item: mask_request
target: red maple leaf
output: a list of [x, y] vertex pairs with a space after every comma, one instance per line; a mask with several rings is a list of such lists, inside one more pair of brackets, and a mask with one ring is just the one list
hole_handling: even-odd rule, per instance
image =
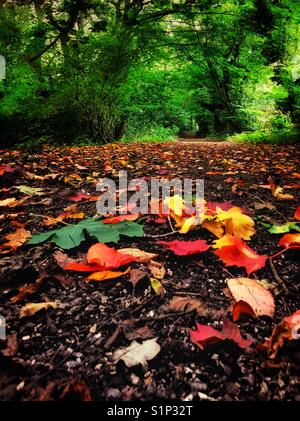
[[158, 244], [164, 245], [174, 252], [177, 255], [183, 256], [186, 255], [190, 255], [204, 252], [208, 250], [209, 249], [209, 245], [203, 240], [189, 241], [185, 241], [175, 240], [170, 242], [164, 241], [159, 241]]
[[242, 348], [246, 348], [250, 346], [253, 342], [253, 338], [245, 339], [243, 338], [238, 327], [227, 319], [224, 319], [222, 331], [218, 331], [210, 326], [204, 325], [198, 323], [196, 324], [197, 328], [196, 330], [191, 330], [190, 334], [192, 342], [199, 346], [202, 351], [206, 347], [227, 339], [235, 342], [238, 346]]
[[248, 275], [257, 270], [265, 266], [266, 261], [268, 257], [264, 255], [259, 255], [253, 250], [244, 243], [244, 241], [239, 238], [232, 236], [228, 235], [232, 244], [223, 246], [218, 250], [214, 253], [219, 256], [226, 265], [227, 266], [238, 266], [245, 267]]

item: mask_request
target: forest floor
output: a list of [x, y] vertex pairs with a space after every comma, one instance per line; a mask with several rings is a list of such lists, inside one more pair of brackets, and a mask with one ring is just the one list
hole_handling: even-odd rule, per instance
[[[206, 240], [210, 245], [215, 238], [208, 230], [197, 228], [184, 235], [177, 233], [164, 237], [159, 236], [170, 232], [170, 223], [143, 218], [145, 237], [122, 237], [115, 248], [138, 248], [158, 255], [155, 260], [162, 263], [167, 273], [161, 281], [164, 292], [156, 294], [149, 281], [147, 264], [136, 262], [130, 266], [147, 273], [134, 287], [128, 276], [101, 282], [85, 282], [86, 273], [64, 271], [60, 265], [61, 251], [55, 244], [47, 242], [33, 246], [23, 245], [10, 249], [2, 245], [10, 239], [8, 235], [22, 228], [34, 234], [76, 222], [67, 218], [60, 224], [54, 220], [70, 205], [76, 205], [76, 213], [84, 213], [87, 218], [96, 214], [95, 185], [99, 177], [115, 177], [118, 170], [127, 170], [129, 178], [203, 178], [205, 182], [205, 200], [213, 202], [231, 202], [247, 211], [255, 221], [256, 233], [247, 244], [260, 255], [272, 256], [282, 249], [277, 242], [283, 234], [271, 234], [260, 222], [281, 225], [293, 220], [300, 196], [299, 151], [296, 146], [245, 145], [226, 142], [181, 141], [168, 143], [142, 144], [114, 144], [101, 147], [62, 148], [48, 149], [32, 154], [19, 151], [1, 151], [0, 166], [2, 173], [0, 177], [0, 230], [2, 254], [0, 258], [0, 314], [6, 318], [7, 339], [0, 341], [0, 400], [62, 400], [66, 399], [99, 400], [203, 399], [216, 400], [300, 400], [300, 354], [299, 341], [290, 341], [272, 360], [258, 345], [270, 337], [276, 324], [300, 308], [299, 250], [289, 250], [273, 259], [273, 271], [269, 264], [249, 276], [253, 279], [269, 281], [275, 300], [274, 318], [244, 315], [236, 322], [243, 336], [251, 335], [254, 341], [251, 347], [243, 349], [233, 341], [220, 341], [202, 350], [191, 341], [189, 330], [195, 329], [196, 321], [220, 330], [225, 317], [232, 320], [232, 300], [226, 279], [247, 276], [243, 267], [227, 266], [210, 250], [198, 255], [178, 256], [160, 244], [159, 240]], [[132, 340], [141, 342], [156, 337], [161, 351], [146, 364], [127, 367], [122, 360], [116, 362], [113, 355], [116, 350], [129, 346]], [[20, 317], [20, 309], [27, 303], [49, 302], [60, 302], [59, 307], [40, 311], [29, 317]], [[179, 309], [169, 305], [174, 296], [200, 301], [203, 311], [191, 310], [190, 304]], [[286, 192], [295, 198], [280, 200], [273, 196], [268, 182], [270, 176]], [[74, 259], [84, 254], [95, 241], [86, 241], [74, 249], [63, 252]], [[46, 227], [45, 216], [52, 218]]]

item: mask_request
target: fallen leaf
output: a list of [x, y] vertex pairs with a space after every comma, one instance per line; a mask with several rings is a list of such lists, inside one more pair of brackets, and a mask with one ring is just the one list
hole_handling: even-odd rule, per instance
[[1, 176], [6, 173], [12, 173], [16, 171], [16, 168], [13, 168], [8, 165], [0, 165], [0, 176]]
[[272, 194], [276, 199], [281, 200], [293, 200], [294, 198], [294, 196], [289, 194], [284, 194], [283, 192], [283, 188], [279, 186], [276, 186], [276, 184], [273, 177], [271, 175], [268, 179], [270, 188], [271, 188]]
[[285, 234], [279, 241], [279, 245], [285, 248], [300, 248], [300, 234]]
[[183, 312], [187, 311], [187, 312], [195, 310], [199, 315], [202, 315], [206, 313], [204, 306], [204, 303], [199, 300], [194, 299], [189, 297], [186, 297], [174, 296], [171, 300], [168, 305], [168, 309], [178, 312]]
[[150, 261], [158, 256], [157, 254], [153, 253], [146, 252], [137, 248], [126, 248], [122, 249], [119, 249], [118, 251], [119, 253], [129, 255], [135, 257], [137, 262], [145, 263]]
[[247, 340], [242, 337], [239, 328], [233, 323], [224, 318], [222, 331], [218, 331], [210, 326], [203, 325], [198, 323], [196, 324], [197, 328], [195, 331], [191, 330], [190, 333], [191, 339], [193, 343], [200, 347], [203, 351], [206, 347], [227, 339], [232, 341], [236, 343], [239, 347], [244, 348], [248, 348], [253, 342], [252, 338], [247, 339]]
[[227, 211], [221, 210], [217, 208], [216, 215], [217, 220], [223, 222], [224, 226], [224, 230], [225, 234], [233, 235], [239, 238], [246, 240], [250, 240], [252, 235], [255, 233], [254, 225], [254, 221], [247, 215], [243, 214], [242, 209], [238, 207], [233, 207]]
[[85, 218], [85, 214], [82, 212], [78, 212], [77, 207], [77, 205], [72, 205], [64, 209], [64, 212], [57, 217], [53, 218], [53, 217], [46, 216], [46, 217], [43, 222], [43, 225], [48, 226], [52, 226], [57, 224], [63, 221], [68, 218], [71, 219], [81, 219]]
[[44, 279], [43, 277], [39, 277], [36, 281], [35, 283], [26, 284], [19, 288], [18, 294], [15, 296], [11, 298], [11, 300], [12, 302], [17, 303], [23, 300], [29, 295], [31, 295], [37, 292], [44, 281]]
[[166, 274], [166, 271], [162, 263], [161, 263], [151, 260], [149, 264], [149, 269], [155, 279], [163, 280]]
[[[215, 254], [220, 257], [223, 262], [228, 266], [238, 266], [245, 267], [248, 275], [255, 271], [260, 269], [265, 266], [266, 261], [268, 257], [263, 255], [259, 255], [253, 250], [249, 247], [239, 238], [227, 235], [222, 239], [215, 241], [213, 247], [217, 248], [220, 247], [219, 250], [215, 251]], [[221, 245], [226, 244], [226, 240], [230, 245]]]
[[94, 400], [92, 399], [90, 391], [87, 385], [83, 380], [77, 378], [69, 380], [60, 387], [59, 390], [60, 391], [59, 400], [64, 401], [75, 401], [73, 400], [84, 402], [90, 401]]
[[203, 240], [189, 241], [185, 241], [175, 240], [170, 242], [166, 241], [160, 241], [157, 243], [165, 246], [171, 250], [177, 255], [178, 255], [182, 256], [195, 254], [204, 252], [208, 250], [209, 249], [209, 245]]
[[77, 192], [75, 195], [67, 197], [67, 201], [68, 200], [75, 202], [78, 202], [84, 200], [86, 200], [90, 198], [90, 194], [82, 192]]
[[29, 303], [22, 307], [19, 312], [19, 317], [21, 318], [25, 317], [29, 317], [40, 311], [40, 310], [53, 308], [54, 309], [58, 307], [58, 304], [55, 302], [43, 302], [41, 303]]
[[16, 186], [15, 188], [19, 190], [19, 192], [29, 196], [33, 196], [36, 195], [40, 196], [44, 194], [43, 189], [41, 188], [37, 188], [26, 186]]
[[92, 274], [85, 279], [87, 281], [85, 282], [94, 281], [101, 281], [108, 280], [116, 278], [118, 278], [127, 274], [130, 270], [130, 268], [127, 268], [127, 270], [123, 272], [119, 271], [111, 271], [105, 270], [100, 272], [96, 272]]
[[140, 269], [131, 269], [130, 272], [130, 276], [129, 281], [135, 288], [135, 286], [139, 281], [147, 276], [147, 272], [144, 271]]
[[151, 360], [156, 357], [156, 355], [160, 352], [161, 348], [157, 342], [157, 338], [153, 338], [139, 343], [134, 340], [128, 347], [124, 347], [119, 349], [114, 352], [113, 357], [115, 363], [122, 359], [128, 368], [132, 367], [140, 364], [146, 368], [147, 368], [148, 364], [147, 362]]
[[238, 321], [242, 314], [247, 314], [251, 316], [255, 316], [254, 310], [252, 308], [249, 304], [245, 302], [240, 300], [235, 303], [233, 307], [232, 314], [233, 318], [233, 322], [234, 322]]
[[131, 255], [123, 254], [125, 253], [120, 253], [114, 248], [109, 247], [102, 243], [98, 243], [89, 248], [87, 255], [87, 262], [90, 264], [96, 264], [100, 266], [103, 270], [107, 270], [119, 267], [130, 263], [137, 260], [137, 258]]
[[150, 278], [150, 281], [152, 289], [155, 291], [156, 295], [163, 295], [165, 291], [161, 283], [158, 279], [154, 278]]
[[295, 211], [294, 218], [300, 221], [300, 207], [299, 205]]
[[13, 357], [17, 354], [19, 346], [16, 332], [12, 334], [8, 335], [6, 339], [6, 348], [1, 351], [4, 356], [9, 357]]
[[1, 254], [10, 253], [8, 252], [14, 251], [19, 247], [25, 243], [31, 236], [30, 232], [23, 228], [18, 228], [14, 233], [6, 235], [5, 239], [9, 241], [5, 243], [0, 245], [1, 250], [2, 249], [8, 249], [0, 253]]
[[245, 278], [241, 277], [241, 278], [228, 279], [227, 282], [229, 288], [232, 294], [236, 301], [242, 301], [248, 304], [252, 308], [254, 313], [257, 317], [264, 316], [268, 316], [272, 318], [274, 316], [275, 308], [274, 299], [270, 291], [269, 291], [254, 279]]
[[21, 202], [15, 199], [17, 198], [11, 197], [13, 198], [3, 199], [5, 200], [0, 200], [0, 207], [14, 207], [19, 205], [20, 203]]
[[289, 316], [284, 318], [279, 324], [277, 324], [273, 330], [271, 337], [266, 341], [264, 345], [268, 350], [271, 359], [275, 358], [280, 348], [281, 348], [285, 345], [290, 341], [299, 340], [300, 338], [299, 329], [300, 331], [300, 310], [298, 310]]
[[139, 214], [133, 214], [131, 215], [122, 215], [109, 218], [104, 219], [102, 222], [105, 224], [115, 224], [121, 222], [125, 220], [133, 221], [137, 220], [140, 216]]
[[269, 229], [268, 227], [268, 231], [273, 234], [278, 234], [287, 233], [293, 230], [300, 232], [300, 224], [298, 223], [292, 222], [288, 222], [283, 225], [271, 225]]

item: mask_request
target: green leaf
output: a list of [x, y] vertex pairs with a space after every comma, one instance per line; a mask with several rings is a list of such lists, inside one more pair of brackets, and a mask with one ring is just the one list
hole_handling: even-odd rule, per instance
[[42, 188], [37, 188], [26, 186], [16, 186], [16, 190], [17, 189], [22, 193], [26, 195], [32, 196], [37, 195], [43, 195], [44, 193]]
[[294, 222], [288, 222], [285, 224], [280, 226], [276, 225], [273, 225], [268, 228], [268, 231], [273, 234], [278, 234], [287, 233], [293, 230], [300, 232], [300, 224], [298, 224]]
[[113, 242], [115, 243], [119, 241], [121, 234], [130, 237], [141, 237], [144, 235], [142, 226], [132, 221], [123, 221], [117, 224], [103, 224], [100, 218], [91, 218], [82, 221], [77, 224], [65, 226], [61, 228], [44, 233], [33, 235], [27, 243], [29, 245], [35, 245], [46, 241], [50, 241], [65, 250], [71, 249], [80, 245], [82, 241], [88, 238], [93, 238], [102, 243]]

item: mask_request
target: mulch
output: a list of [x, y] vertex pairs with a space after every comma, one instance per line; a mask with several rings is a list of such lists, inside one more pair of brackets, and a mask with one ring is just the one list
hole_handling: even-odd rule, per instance
[[[143, 222], [146, 237], [134, 238], [122, 237], [117, 247], [135, 247], [157, 254], [168, 272], [163, 283], [165, 295], [156, 295], [147, 278], [139, 282], [134, 291], [131, 283], [125, 278], [98, 283], [86, 283], [82, 274], [72, 272], [67, 274], [56, 263], [54, 254], [59, 248], [49, 242], [35, 247], [22, 246], [14, 252], [0, 256], [0, 314], [6, 318], [7, 334], [11, 341], [11, 350], [7, 352], [7, 341], [0, 341], [0, 400], [150, 400], [157, 399], [202, 400], [300, 400], [300, 350], [298, 341], [283, 349], [272, 362], [264, 353], [253, 350], [242, 350], [232, 342], [226, 341], [200, 351], [191, 341], [189, 331], [197, 322], [221, 328], [223, 317], [231, 318], [231, 301], [226, 282], [227, 277], [245, 276], [244, 270], [235, 266], [225, 268], [219, 258], [209, 251], [198, 256], [178, 257], [157, 244], [158, 236], [170, 232], [169, 224], [155, 224], [145, 218]], [[282, 249], [277, 243], [280, 236], [269, 233], [259, 221], [267, 221], [280, 225], [293, 218], [295, 209], [299, 204], [299, 150], [296, 145], [281, 146], [238, 144], [223, 142], [180, 141], [167, 143], [151, 143], [113, 144], [102, 147], [50, 148], [37, 152], [1, 151], [0, 164], [10, 165], [18, 169], [0, 177], [0, 200], [13, 196], [18, 199], [24, 196], [14, 188], [17, 184], [43, 188], [45, 196], [34, 196], [27, 202], [14, 208], [0, 208], [6, 218], [0, 219], [0, 234], [3, 244], [5, 235], [15, 230], [12, 220], [24, 223], [31, 234], [47, 230], [42, 224], [44, 215], [55, 217], [67, 206], [72, 204], [66, 197], [81, 190], [96, 195], [95, 180], [104, 176], [114, 178], [119, 170], [127, 170], [129, 178], [203, 178], [205, 182], [205, 200], [217, 202], [230, 202], [253, 211], [256, 221], [256, 233], [248, 245], [260, 254], [272, 255]], [[274, 267], [287, 289], [278, 284], [269, 265], [253, 274], [253, 278], [267, 280], [276, 286], [276, 310], [274, 318], [243, 316], [237, 323], [243, 334], [249, 334], [259, 343], [270, 337], [274, 326], [286, 316], [300, 308], [299, 255], [296, 249], [274, 259]], [[113, 351], [131, 343], [118, 327], [130, 318], [134, 319], [134, 329], [147, 326], [153, 333], [161, 347], [159, 354], [144, 367], [137, 366], [128, 369], [122, 361], [114, 362]], [[169, 311], [168, 304], [175, 295], [201, 299], [210, 311], [204, 317], [192, 311], [178, 313]], [[33, 317], [19, 319], [19, 309], [27, 302], [49, 301], [62, 302], [62, 308], [38, 312]], [[45, 279], [37, 293], [16, 304], [10, 300], [22, 285], [35, 282], [42, 272]], [[259, 187], [267, 184], [270, 176], [289, 193], [294, 194], [295, 200], [280, 201], [273, 197], [270, 189]], [[201, 228], [186, 233], [185, 239], [204, 239], [211, 243], [213, 236]], [[83, 201], [77, 203], [78, 209], [93, 217], [96, 211], [95, 202]], [[68, 255], [73, 257], [79, 252], [86, 252], [92, 243], [86, 242]], [[28, 172], [44, 177], [50, 174], [60, 174], [52, 178], [28, 180]], [[257, 203], [273, 204], [273, 209], [254, 210]], [[183, 239], [179, 233], [167, 239]], [[142, 264], [136, 262], [132, 267], [141, 268]], [[18, 213], [16, 217], [6, 215]]]

